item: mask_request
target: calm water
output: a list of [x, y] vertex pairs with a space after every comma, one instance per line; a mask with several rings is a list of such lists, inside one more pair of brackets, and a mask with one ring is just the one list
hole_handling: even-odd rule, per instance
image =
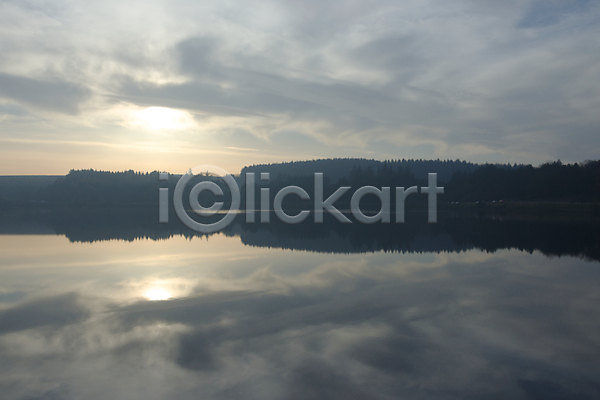
[[600, 399], [600, 297], [599, 230], [597, 224], [529, 219], [443, 218], [434, 226], [417, 222], [400, 227], [362, 226], [248, 226], [235, 222], [226, 232], [198, 237], [178, 226], [156, 227], [156, 217], [123, 221], [123, 215], [65, 219], [52, 213], [25, 214], [11, 213], [0, 216], [0, 399], [505, 399]]

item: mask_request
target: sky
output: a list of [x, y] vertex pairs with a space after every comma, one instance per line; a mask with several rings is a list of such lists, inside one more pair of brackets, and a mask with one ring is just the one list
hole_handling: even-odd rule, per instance
[[333, 157], [455, 159], [477, 162], [538, 164], [550, 161], [577, 162], [598, 158], [600, 149], [600, 3], [586, 0], [507, 0], [311, 1], [164, 1], [0, 0], [0, 175], [38, 174], [43, 175], [65, 174], [71, 169], [86, 169], [184, 172], [197, 165], [212, 164], [236, 174], [245, 165]]

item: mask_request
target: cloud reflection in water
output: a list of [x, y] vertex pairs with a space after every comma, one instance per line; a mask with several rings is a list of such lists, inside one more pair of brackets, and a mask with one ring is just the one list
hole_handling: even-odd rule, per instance
[[[387, 253], [335, 255], [242, 247], [235, 238], [222, 237], [201, 243], [173, 238], [169, 241], [103, 244], [122, 254], [125, 247], [143, 253], [147, 244], [173, 262], [170, 266], [141, 268], [136, 262], [93, 266], [93, 261], [73, 277], [72, 267], [52, 266], [52, 273], [71, 277], [67, 284], [56, 279], [45, 296], [0, 305], [0, 385], [6, 399], [36, 398], [221, 399], [345, 399], [396, 398], [433, 399], [448, 398], [579, 399], [594, 398], [600, 389], [598, 360], [600, 356], [600, 305], [597, 288], [600, 277], [599, 264], [568, 257], [552, 258], [517, 251], [407, 254]], [[185, 282], [192, 287], [170, 300], [154, 301], [115, 296], [114, 287], [167, 290]], [[47, 275], [38, 276], [32, 270], [4, 268], [3, 287], [16, 286], [27, 278], [31, 287], [42, 286]], [[93, 244], [79, 256], [95, 258]], [[180, 254], [180, 258], [168, 258], [169, 252]], [[66, 253], [75, 244], [64, 243]]]

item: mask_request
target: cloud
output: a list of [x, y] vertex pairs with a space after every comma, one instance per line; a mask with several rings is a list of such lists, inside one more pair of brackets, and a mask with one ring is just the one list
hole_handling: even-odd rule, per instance
[[22, 107], [11, 104], [6, 104], [8, 105], [0, 105], [0, 115], [3, 114], [8, 115], [19, 116], [23, 116], [27, 115], [27, 111], [23, 108]]
[[[0, 370], [9, 390], [23, 388], [19, 398], [65, 394], [88, 398], [197, 398], [199, 392], [210, 399], [347, 398], [388, 398], [429, 399], [444, 398], [458, 393], [475, 397], [539, 398], [553, 388], [565, 396], [591, 396], [597, 388], [597, 323], [588, 317], [595, 312], [596, 271], [581, 259], [555, 259], [509, 251], [495, 254], [469, 252], [458, 254], [389, 255], [384, 253], [336, 259], [305, 254], [292, 259], [279, 254], [256, 260], [246, 259], [218, 266], [219, 273], [198, 280], [203, 286], [187, 298], [165, 301], [142, 301], [132, 304], [113, 304], [99, 292], [84, 301], [90, 305], [90, 317], [63, 324], [60, 315], [73, 308], [75, 295], [57, 296], [26, 303], [10, 310], [13, 320], [18, 315], [35, 322], [30, 329], [5, 333], [0, 338], [3, 361]], [[199, 273], [196, 256], [181, 273]], [[55, 315], [56, 329], [46, 329], [49, 315]], [[83, 291], [89, 291], [88, 278], [81, 282]], [[56, 390], [56, 383], [64, 381], [65, 391]], [[41, 312], [43, 303], [56, 310]], [[276, 259], [276, 267], [263, 265]], [[210, 280], [213, 290], [205, 290]]]
[[588, 11], [594, 3], [590, 0], [534, 0], [531, 1], [523, 18], [518, 25], [521, 28], [543, 27], [556, 24], [565, 18], [570, 16], [574, 13], [580, 13]]
[[71, 114], [76, 114], [81, 104], [90, 97], [91, 93], [89, 89], [80, 84], [71, 83], [57, 79], [50, 81], [43, 81], [4, 73], [0, 73], [0, 97], [6, 98], [47, 110]]
[[[484, 161], [539, 163], [557, 158], [572, 162], [593, 158], [600, 150], [595, 133], [600, 127], [596, 111], [600, 105], [600, 46], [592, 38], [600, 35], [600, 7], [592, 1], [565, 0], [548, 2], [517, 0], [505, 2], [459, 0], [415, 2], [312, 2], [275, 1], [262, 4], [148, 1], [142, 5], [112, 1], [99, 3], [72, 2], [56, 5], [3, 2], [1, 39], [0, 90], [4, 98], [16, 102], [35, 115], [38, 109], [78, 115], [60, 130], [69, 135], [86, 125], [89, 136], [108, 141], [142, 141], [144, 127], [124, 127], [114, 116], [128, 106], [166, 107], [194, 112], [199, 125], [177, 135], [180, 140], [192, 145], [199, 132], [204, 140], [221, 147], [265, 148], [265, 154], [250, 154], [234, 159], [240, 166], [260, 162], [260, 157], [286, 159], [302, 157], [277, 137], [285, 137], [296, 143], [308, 136], [318, 144], [301, 153], [324, 157], [367, 155], [376, 158], [457, 158]], [[16, 127], [9, 116], [0, 121], [6, 129], [38, 138], [49, 134], [48, 126], [60, 123], [60, 117], [46, 117], [43, 122], [33, 118]], [[236, 134], [248, 135], [243, 147], [234, 142]]]
[[67, 294], [54, 297], [35, 300], [15, 307], [0, 311], [0, 335], [13, 332], [49, 326], [54, 327], [59, 327], [83, 321], [89, 315], [87, 310], [77, 303], [78, 296], [74, 294]]

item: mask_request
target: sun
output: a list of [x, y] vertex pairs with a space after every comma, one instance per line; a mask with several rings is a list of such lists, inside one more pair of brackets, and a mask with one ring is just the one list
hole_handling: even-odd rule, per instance
[[171, 293], [164, 289], [160, 288], [154, 288], [147, 290], [144, 294], [144, 296], [149, 300], [154, 301], [167, 300], [171, 298], [172, 297]]
[[188, 112], [161, 107], [150, 107], [137, 112], [136, 118], [139, 123], [148, 129], [153, 130], [159, 130], [163, 129], [176, 130], [184, 129], [194, 125], [193, 119]]

